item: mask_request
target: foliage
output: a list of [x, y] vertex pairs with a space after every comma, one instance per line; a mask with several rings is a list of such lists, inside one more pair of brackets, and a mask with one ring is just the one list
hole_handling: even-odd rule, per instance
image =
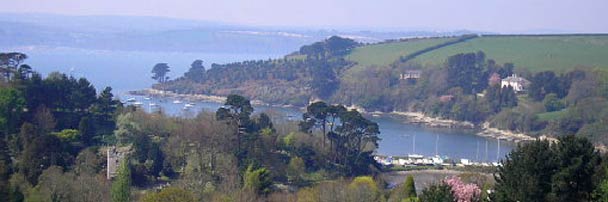
[[54, 165], [61, 166], [66, 166], [66, 155], [64, 151], [60, 140], [56, 136], [48, 135], [41, 135], [43, 136], [36, 137], [29, 146], [25, 149], [21, 158], [20, 170], [26, 177], [28, 181], [32, 184], [37, 184], [38, 178], [42, 171], [49, 167]]
[[76, 174], [73, 172], [64, 172], [62, 167], [52, 166], [45, 170], [40, 177], [38, 185], [32, 189], [28, 190], [26, 197], [26, 201], [80, 201], [85, 202], [108, 201], [108, 196], [109, 188], [108, 184], [98, 178], [90, 173], [84, 173]]
[[543, 100], [547, 94], [554, 93], [557, 98], [562, 98], [566, 96], [569, 85], [565, 82], [567, 82], [563, 76], [557, 76], [554, 72], [550, 71], [546, 71], [544, 72], [540, 72], [534, 75], [531, 79], [531, 83], [528, 90], [528, 95], [537, 101]]
[[139, 133], [141, 129], [138, 123], [137, 123], [133, 121], [134, 115], [131, 113], [126, 113], [118, 116], [117, 119], [116, 123], [117, 127], [113, 134], [115, 135], [119, 145], [126, 145], [134, 140], [135, 136]]
[[201, 60], [196, 60], [191, 64], [191, 68], [184, 74], [184, 78], [186, 78], [195, 82], [197, 82], [199, 83], [203, 81], [205, 72], [205, 68], [203, 65], [203, 61]]
[[444, 183], [439, 183], [441, 184], [433, 184], [428, 187], [422, 191], [421, 195], [419, 197], [420, 202], [452, 202], [456, 201], [456, 200], [452, 194], [451, 187], [448, 185]]
[[343, 106], [337, 105], [328, 105], [322, 102], [312, 103], [307, 109], [307, 113], [303, 114], [303, 119], [300, 123], [300, 129], [309, 133], [313, 132], [314, 126], [321, 127], [322, 133], [330, 140], [330, 144], [332, 149], [331, 158], [334, 164], [338, 165], [337, 169], [342, 173], [349, 175], [358, 175], [369, 174], [371, 171], [370, 167], [377, 167], [375, 162], [372, 158], [371, 153], [376, 149], [379, 139], [378, 135], [380, 132], [377, 123], [364, 118], [360, 113], [355, 110], [347, 111]]
[[403, 186], [404, 192], [404, 194], [406, 198], [415, 197], [417, 196], [416, 191], [414, 180], [413, 176], [412, 175], [408, 175], [404, 183], [404, 188]]
[[543, 103], [547, 112], [552, 112], [560, 110], [564, 108], [565, 106], [565, 104], [561, 101], [559, 99], [557, 95], [558, 94], [552, 93], [546, 95], [543, 101]]
[[80, 137], [80, 133], [78, 130], [70, 129], [65, 129], [61, 131], [54, 133], [53, 134], [63, 141], [68, 142], [70, 142], [78, 140]]
[[3, 136], [16, 131], [14, 130], [19, 126], [18, 122], [20, 119], [25, 104], [25, 100], [23, 96], [20, 92], [15, 89], [11, 88], [0, 87], [0, 133], [1, 131]]
[[382, 196], [377, 184], [371, 176], [360, 176], [353, 179], [352, 181], [348, 186], [347, 190], [350, 201], [370, 201], [368, 202], [382, 201]]
[[483, 73], [485, 66], [486, 59], [484, 52], [479, 52], [477, 53], [457, 54], [449, 57], [446, 66], [448, 74], [448, 85], [454, 87], [460, 87], [466, 95], [467, 94], [480, 92], [486, 87], [487, 83], [487, 79], [483, 79]]
[[254, 169], [252, 165], [250, 165], [245, 172], [243, 179], [244, 179], [244, 184], [243, 189], [253, 191], [259, 194], [267, 194], [271, 191], [270, 188], [271, 184], [272, 186], [272, 181], [270, 177], [270, 171], [265, 168]]
[[111, 196], [112, 202], [126, 202], [130, 201], [131, 195], [131, 169], [129, 163], [128, 158], [124, 158], [120, 163], [119, 167], [117, 170], [117, 174], [112, 184], [111, 191]]
[[518, 99], [512, 87], [511, 86], [505, 87], [501, 87], [498, 85], [488, 87], [485, 96], [484, 96], [489, 104], [491, 109], [495, 112], [500, 112], [504, 106], [504, 108], [509, 108], [517, 106], [518, 102]]
[[559, 169], [552, 177], [552, 190], [550, 196], [554, 199], [573, 201], [591, 200], [591, 192], [596, 189], [595, 174], [594, 174], [600, 163], [600, 158], [599, 154], [595, 149], [591, 142], [586, 139], [573, 136], [565, 136], [559, 138], [559, 142], [555, 145], [553, 149], [555, 153], [557, 165]]
[[587, 201], [591, 200], [591, 193], [595, 190], [597, 185], [595, 180], [593, 180], [594, 173], [599, 165], [599, 154], [595, 151], [593, 146], [587, 139], [573, 136], [565, 136], [559, 138], [559, 143], [551, 145], [546, 141], [535, 141], [531, 143], [520, 146], [509, 154], [506, 159], [502, 161], [502, 165], [495, 176], [496, 180], [495, 192], [492, 195], [493, 201], [542, 201], [562, 199], [569, 201]]
[[302, 54], [307, 55], [308, 58], [317, 58], [317, 59], [336, 56], [342, 56], [348, 54], [352, 49], [358, 45], [358, 43], [351, 39], [343, 38], [336, 36], [332, 36], [325, 40], [325, 41], [313, 43], [312, 45], [301, 46], [299, 53]]
[[154, 79], [158, 81], [160, 83], [166, 82], [168, 79], [167, 73], [170, 72], [170, 68], [167, 63], [157, 63], [153, 68], [151, 72], [153, 74], [152, 79]]
[[299, 157], [292, 157], [290, 161], [287, 168], [287, 176], [289, 181], [294, 184], [298, 184], [302, 183], [304, 175], [305, 173], [306, 175], [306, 168], [303, 160]]
[[196, 201], [192, 193], [189, 192], [180, 188], [174, 187], [169, 187], [162, 189], [160, 192], [156, 193], [149, 193], [144, 196], [141, 200], [143, 202], [164, 202], [173, 201], [178, 202], [176, 201], [183, 202], [192, 202]]

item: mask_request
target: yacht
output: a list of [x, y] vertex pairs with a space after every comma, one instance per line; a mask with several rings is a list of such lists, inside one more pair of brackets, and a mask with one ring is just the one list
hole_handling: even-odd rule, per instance
[[136, 102], [136, 99], [134, 98], [129, 98], [128, 97], [127, 102]]
[[173, 104], [180, 104], [183, 102], [179, 100], [175, 100], [174, 102], [173, 100]]

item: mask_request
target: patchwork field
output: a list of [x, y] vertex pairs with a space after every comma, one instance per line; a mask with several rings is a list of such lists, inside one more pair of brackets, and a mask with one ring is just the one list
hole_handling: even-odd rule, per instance
[[[442, 65], [449, 56], [462, 53], [482, 51], [486, 53], [487, 57], [495, 60], [499, 63], [512, 62], [519, 68], [524, 68], [534, 72], [547, 70], [564, 71], [579, 66], [595, 67], [608, 69], [608, 35], [567, 35], [533, 36], [527, 35], [525, 36], [483, 36], [436, 49], [417, 56], [409, 61], [425, 65], [438, 66]], [[401, 56], [405, 56], [419, 50], [445, 42], [454, 38], [433, 38], [429, 39], [420, 39], [409, 41], [373, 45], [356, 48], [346, 59], [357, 62], [362, 66], [380, 65], [387, 65], [397, 60]]]
[[418, 39], [413, 39], [406, 41], [377, 44], [359, 47], [352, 51], [352, 53], [347, 56], [346, 59], [357, 62], [359, 65], [366, 66], [382, 66], [390, 64], [399, 59], [400, 56], [404, 56], [410, 54], [428, 47], [437, 45], [454, 39], [453, 37], [451, 38], [440, 38]]

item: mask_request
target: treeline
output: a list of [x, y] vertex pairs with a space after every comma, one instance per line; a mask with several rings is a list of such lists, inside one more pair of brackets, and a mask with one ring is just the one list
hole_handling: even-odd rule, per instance
[[[462, 121], [467, 121], [480, 125], [486, 122], [493, 127], [534, 135], [544, 135], [557, 136], [565, 134], [576, 134], [588, 137], [597, 142], [608, 144], [608, 139], [604, 135], [608, 130], [604, 124], [608, 118], [603, 111], [608, 93], [606, 86], [606, 71], [580, 67], [568, 72], [557, 73], [552, 71], [532, 73], [511, 63], [498, 64], [482, 52], [456, 54], [447, 58], [444, 65], [428, 67], [410, 62], [397, 61], [387, 66], [359, 67], [343, 58], [353, 48], [359, 45], [350, 40], [337, 37], [332, 37], [327, 40], [303, 47], [298, 51], [279, 60], [250, 61], [221, 65], [213, 64], [211, 69], [205, 70], [200, 60], [193, 63], [191, 69], [183, 77], [156, 85], [155, 88], [182, 93], [198, 93], [218, 95], [240, 94], [269, 103], [305, 106], [312, 100], [321, 99], [331, 103], [359, 106], [369, 111], [417, 111], [432, 116]], [[516, 92], [511, 87], [502, 85], [501, 80], [514, 74], [530, 82], [523, 85], [523, 91]], [[400, 75], [410, 71], [420, 71], [420, 78], [401, 79]], [[449, 43], [469, 39], [476, 36], [472, 35], [459, 37]]]
[[[167, 195], [185, 201], [215, 201], [219, 200], [238, 201], [265, 200], [273, 195], [280, 195], [291, 189], [307, 186], [323, 181], [360, 175], [378, 175], [379, 167], [372, 155], [377, 147], [379, 129], [377, 124], [366, 119], [359, 112], [347, 110], [342, 106], [316, 103], [308, 114], [317, 118], [325, 114], [332, 119], [332, 126], [322, 133], [319, 127], [321, 123], [307, 118], [300, 121], [281, 121], [274, 123], [271, 115], [264, 113], [256, 114], [248, 98], [230, 94], [224, 106], [215, 113], [202, 113], [191, 119], [165, 116], [162, 112], [146, 113], [133, 106], [124, 106], [112, 96], [110, 87], [98, 95], [92, 85], [84, 78], [77, 79], [60, 73], [52, 73], [44, 79], [34, 71], [21, 75], [13, 66], [3, 70], [12, 72], [3, 76], [0, 94], [2, 133], [0, 156], [0, 201], [160, 201]], [[107, 165], [106, 152], [114, 147], [123, 155], [117, 175], [111, 180], [106, 179]], [[159, 193], [153, 188], [161, 185], [171, 185]]]
[[[253, 99], [260, 99], [276, 103], [304, 105], [308, 102], [311, 95], [323, 98], [330, 97], [339, 85], [338, 73], [351, 64], [342, 57], [359, 44], [352, 40], [333, 36], [324, 41], [303, 47], [297, 52], [283, 59], [236, 62], [221, 65], [213, 64], [206, 71], [200, 59], [194, 62], [184, 76], [167, 82], [160, 80], [156, 88], [182, 93], [197, 93], [221, 95], [238, 94], [245, 95]], [[153, 71], [155, 74], [154, 78], [165, 78], [160, 71]]]
[[608, 145], [607, 130], [604, 126], [608, 118], [608, 114], [606, 110], [608, 94], [606, 83], [608, 77], [605, 71], [601, 70], [585, 68], [578, 68], [569, 72], [558, 74], [548, 71], [528, 75], [531, 82], [526, 95], [519, 95], [519, 100], [526, 104], [502, 111], [490, 119], [491, 125], [501, 128], [536, 135], [548, 135], [553, 136], [574, 135], [587, 137], [597, 144]]
[[[120, 102], [114, 99], [109, 87], [105, 88], [99, 95], [96, 90], [84, 77], [79, 79], [56, 72], [50, 74], [45, 78], [28, 66], [21, 63], [28, 57], [23, 53], [0, 53], [0, 68], [4, 74], [0, 79], [0, 186], [0, 201], [22, 201], [27, 198], [36, 201], [40, 200], [54, 188], [56, 183], [68, 181], [79, 181], [79, 185], [74, 184], [73, 188], [80, 191], [86, 197], [100, 196], [94, 190], [99, 186], [103, 189], [104, 182], [96, 179], [101, 167], [90, 166], [90, 163], [100, 160], [88, 149], [106, 143], [112, 139], [115, 123], [115, 114], [123, 108]], [[63, 173], [64, 169], [69, 169], [73, 172]], [[65, 174], [64, 178], [53, 178]]]
[[[376, 123], [365, 118], [358, 112], [322, 102], [316, 102], [308, 106], [301, 121], [289, 121], [276, 119], [279, 115], [269, 112], [255, 114], [249, 99], [238, 95], [230, 95], [223, 106], [214, 113], [201, 113], [193, 118], [168, 117], [161, 112], [147, 113], [135, 107], [125, 106], [113, 98], [110, 87], [98, 94], [86, 79], [76, 79], [60, 73], [53, 73], [44, 78], [30, 68], [21, 64], [26, 55], [12, 54], [11, 62], [2, 61], [2, 70], [9, 73], [2, 76], [0, 91], [2, 137], [0, 141], [0, 201], [270, 201], [487, 201], [601, 201], [607, 198], [606, 162], [585, 137], [567, 135], [559, 138], [557, 142], [537, 141], [520, 145], [502, 161], [495, 175], [495, 183], [479, 176], [463, 175], [443, 180], [422, 189], [416, 189], [413, 177], [409, 177], [404, 184], [389, 190], [372, 155], [377, 149], [380, 131]], [[445, 81], [459, 86], [445, 92], [457, 92], [448, 101], [459, 96], [470, 98], [469, 102], [487, 102], [492, 99], [497, 107], [506, 108], [500, 111], [515, 109], [510, 99], [512, 90], [489, 83], [485, 97], [476, 98], [476, 88], [485, 84], [474, 83], [487, 72], [487, 66], [467, 62], [467, 57], [482, 61], [479, 53], [452, 59], [455, 69], [462, 68], [457, 64], [476, 64], [477, 68], [465, 69], [472, 74], [461, 74], [462, 78]], [[561, 99], [578, 101], [572, 106], [586, 118], [599, 118], [597, 112], [579, 111], [597, 109], [603, 102], [587, 102], [589, 90], [579, 91], [596, 85], [580, 84], [592, 80], [586, 75], [570, 82], [571, 90], [562, 98], [550, 93], [545, 96], [555, 100], [545, 102], [553, 107]], [[111, 180], [106, 179], [106, 152], [113, 145], [127, 157], [122, 159], [116, 176]], [[495, 67], [493, 73], [509, 73], [509, 65]], [[557, 78], [575, 78], [572, 76], [560, 76]]]
[[[337, 92], [330, 100], [336, 103], [346, 103], [358, 105], [370, 110], [377, 110], [386, 112], [395, 111], [419, 111], [434, 116], [477, 123], [483, 122], [490, 116], [504, 108], [509, 108], [517, 105], [517, 97], [510, 92], [500, 84], [500, 79], [511, 75], [514, 71], [514, 65], [510, 63], [498, 64], [493, 60], [487, 58], [483, 52], [458, 54], [448, 58], [445, 66], [436, 68], [427, 68], [414, 64], [397, 62], [389, 67], [371, 67], [355, 73], [344, 75], [341, 80], [341, 85]], [[411, 79], [400, 79], [400, 74], [413, 70], [420, 72], [420, 77]], [[489, 88], [492, 95], [483, 97], [479, 95], [484, 93]], [[490, 82], [490, 77], [495, 74], [499, 81]]]

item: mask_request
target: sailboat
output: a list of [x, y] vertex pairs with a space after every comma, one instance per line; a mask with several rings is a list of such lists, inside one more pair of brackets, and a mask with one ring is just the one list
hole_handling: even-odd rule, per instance
[[413, 137], [412, 146], [413, 149], [412, 154], [408, 155], [409, 158], [415, 158], [420, 159], [424, 157], [423, 155], [417, 154], [416, 153], [416, 136], [415, 134], [411, 137]]

